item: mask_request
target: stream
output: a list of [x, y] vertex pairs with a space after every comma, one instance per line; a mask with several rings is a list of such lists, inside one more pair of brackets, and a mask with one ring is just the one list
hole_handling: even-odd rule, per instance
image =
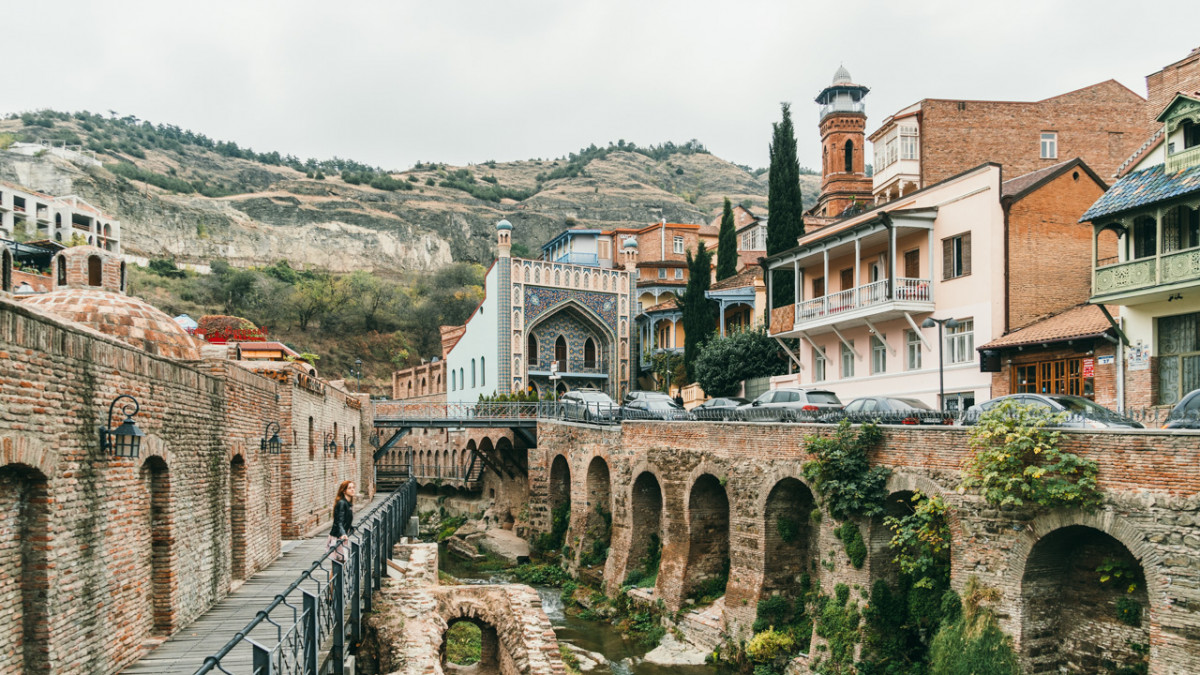
[[[707, 665], [662, 665], [646, 662], [641, 658], [649, 650], [624, 637], [609, 622], [602, 620], [586, 620], [565, 613], [559, 588], [533, 586], [540, 596], [542, 607], [552, 624], [559, 641], [602, 656], [604, 660], [594, 669], [584, 671], [586, 675], [717, 675], [718, 669]], [[465, 583], [515, 583], [505, 571], [480, 572], [451, 554], [443, 544], [439, 549], [439, 566], [442, 571]]]

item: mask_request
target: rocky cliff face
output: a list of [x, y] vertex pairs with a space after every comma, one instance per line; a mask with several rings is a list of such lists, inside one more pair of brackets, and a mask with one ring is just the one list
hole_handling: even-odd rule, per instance
[[[186, 146], [181, 150], [151, 150], [138, 159], [112, 149], [96, 156], [107, 166], [97, 167], [51, 155], [28, 156], [0, 150], [0, 179], [54, 195], [77, 194], [121, 220], [125, 253], [151, 258], [171, 257], [182, 263], [203, 263], [219, 257], [237, 266], [264, 265], [284, 258], [296, 266], [319, 266], [338, 271], [366, 268], [382, 271], [435, 269], [455, 259], [489, 263], [494, 251], [494, 223], [504, 217], [515, 225], [514, 241], [535, 254], [542, 243], [573, 222], [593, 227], [634, 226], [664, 219], [673, 222], [707, 222], [717, 214], [725, 196], [765, 214], [767, 181], [708, 153], [674, 154], [660, 160], [635, 152], [616, 151], [586, 163], [577, 175], [551, 180], [545, 177], [568, 161], [520, 161], [463, 167], [477, 180], [522, 193], [523, 199], [482, 200], [442, 182], [461, 168], [435, 165], [390, 175], [412, 189], [391, 191], [350, 184], [335, 175], [318, 180], [287, 166], [274, 166]], [[220, 197], [185, 194], [115, 174], [108, 168], [116, 161], [132, 161], [140, 170], [189, 179], [197, 176], [238, 186], [238, 194]], [[0, 120], [0, 133], [27, 133], [20, 120]], [[77, 132], [87, 139], [87, 130], [69, 119], [58, 123], [58, 133]], [[817, 176], [805, 176], [805, 202], [816, 199]]]

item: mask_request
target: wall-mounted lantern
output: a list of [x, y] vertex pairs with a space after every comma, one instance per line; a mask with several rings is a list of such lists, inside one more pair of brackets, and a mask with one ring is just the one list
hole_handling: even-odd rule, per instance
[[326, 436], [326, 441], [325, 447], [328, 454], [336, 455], [337, 451], [336, 437], [333, 432], [328, 432]]
[[[276, 422], [272, 421], [267, 424], [264, 432], [264, 436], [260, 441], [260, 446], [262, 451], [273, 455], [277, 455], [281, 454], [282, 444], [279, 434], [280, 425]], [[272, 427], [275, 431], [271, 434]]]
[[356, 454], [356, 440], [352, 438], [347, 448], [347, 452], [351, 454]]
[[[108, 426], [102, 426], [99, 432], [101, 451], [117, 457], [137, 458], [139, 454], [141, 440], [145, 435], [137, 426], [132, 418], [140, 411], [140, 406], [136, 399], [129, 395], [120, 395], [114, 399], [110, 405], [108, 417]], [[128, 401], [122, 405], [122, 412], [126, 417], [119, 427], [112, 428], [113, 411], [118, 402], [124, 399]]]

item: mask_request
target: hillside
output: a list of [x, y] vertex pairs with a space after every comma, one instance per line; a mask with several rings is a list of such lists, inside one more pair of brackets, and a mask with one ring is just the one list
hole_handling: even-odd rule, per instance
[[[153, 125], [135, 118], [45, 111], [0, 119], [0, 148], [14, 141], [78, 145], [104, 165], [97, 167], [43, 153], [39, 157], [0, 151], [0, 179], [52, 194], [79, 194], [122, 221], [124, 251], [149, 258], [173, 258], [182, 263], [204, 263], [221, 258], [238, 267], [262, 265], [285, 259], [297, 267], [324, 267], [336, 271], [363, 269], [390, 271], [437, 269], [454, 260], [490, 263], [494, 222], [505, 217], [515, 225], [514, 244], [534, 252], [569, 221], [599, 227], [647, 223], [663, 218], [676, 222], [708, 222], [726, 197], [765, 213], [767, 177], [754, 175], [703, 150], [698, 143], [629, 149], [627, 145], [589, 148], [560, 159], [488, 163], [461, 167], [433, 163], [391, 172], [344, 159], [302, 161], [294, 156], [257, 152], [167, 125]], [[816, 197], [818, 176], [802, 176], [806, 206]]]

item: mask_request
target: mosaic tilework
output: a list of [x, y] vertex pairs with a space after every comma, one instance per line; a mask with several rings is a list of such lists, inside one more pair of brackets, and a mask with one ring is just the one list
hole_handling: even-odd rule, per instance
[[542, 314], [569, 299], [573, 299], [593, 312], [615, 331], [618, 324], [618, 297], [614, 294], [539, 287], [526, 285], [524, 297], [525, 321], [527, 325], [531, 324]]
[[505, 393], [505, 385], [511, 381], [512, 374], [510, 369], [512, 353], [508, 337], [512, 328], [511, 324], [512, 318], [511, 267], [502, 261], [497, 266], [497, 289], [496, 293], [499, 306], [497, 321], [498, 328], [497, 341], [497, 393]]

